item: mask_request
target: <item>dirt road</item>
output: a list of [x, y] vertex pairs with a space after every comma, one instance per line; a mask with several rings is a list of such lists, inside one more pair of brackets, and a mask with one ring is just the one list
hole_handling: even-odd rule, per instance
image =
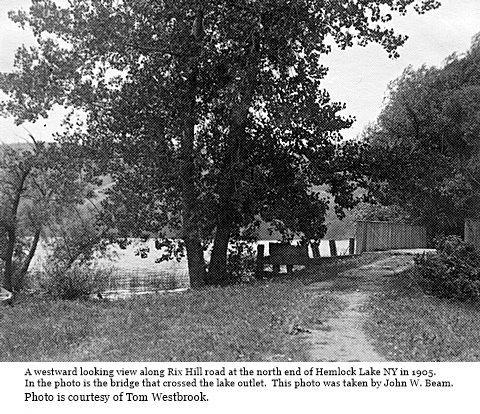
[[334, 279], [315, 283], [309, 286], [315, 291], [315, 295], [322, 295], [341, 304], [341, 309], [328, 319], [321, 321], [313, 327], [309, 336], [311, 342], [310, 361], [366, 361], [370, 362], [379, 361], [384, 361], [384, 357], [377, 353], [369, 339], [363, 330], [366, 314], [364, 309], [372, 293], [378, 291], [382, 279], [407, 270], [413, 263], [413, 255], [398, 254], [355, 269], [347, 270]]

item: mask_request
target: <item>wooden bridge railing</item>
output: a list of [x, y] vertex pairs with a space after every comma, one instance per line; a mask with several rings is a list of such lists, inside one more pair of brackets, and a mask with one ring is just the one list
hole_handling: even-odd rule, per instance
[[295, 246], [287, 243], [279, 243], [275, 242], [269, 243], [269, 256], [265, 256], [265, 244], [258, 244], [257, 248], [256, 277], [263, 277], [264, 265], [272, 265], [274, 275], [280, 272], [280, 266], [285, 265], [288, 273], [292, 273], [294, 265], [309, 265], [325, 263], [327, 261], [336, 260], [340, 258], [347, 258], [354, 255], [355, 243], [355, 239], [350, 239], [348, 255], [338, 256], [335, 240], [329, 240], [330, 256], [320, 256], [320, 243], [310, 243], [313, 257], [309, 256], [308, 245]]

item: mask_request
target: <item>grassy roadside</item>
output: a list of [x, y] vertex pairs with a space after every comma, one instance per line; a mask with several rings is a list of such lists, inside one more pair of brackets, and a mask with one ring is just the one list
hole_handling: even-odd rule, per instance
[[131, 299], [112, 301], [74, 301], [48, 300], [31, 297], [21, 298], [14, 307], [4, 306], [0, 309], [0, 361], [60, 361], [65, 360], [92, 361], [213, 361], [308, 360], [308, 342], [303, 329], [341, 310], [341, 304], [333, 303], [331, 298], [320, 295], [308, 285], [316, 281], [334, 277], [341, 271], [364, 264], [373, 258], [358, 257], [298, 271], [292, 276], [245, 285], [211, 288], [181, 293], [139, 296]]
[[284, 333], [288, 321], [294, 317], [295, 304], [304, 300], [301, 285], [297, 282], [282, 283], [259, 283], [252, 286], [234, 286], [223, 288], [211, 288], [193, 292], [145, 296], [111, 302], [91, 301], [48, 301], [30, 298], [16, 304], [14, 308], [4, 307], [0, 319], [0, 359], [9, 361], [37, 360], [168, 361], [212, 361], [259, 360], [270, 354], [285, 354], [287, 358], [301, 358], [301, 351], [290, 346]]
[[368, 307], [370, 315], [366, 328], [371, 337], [375, 340], [377, 347], [389, 360], [402, 361], [480, 361], [480, 305], [467, 304], [452, 300], [441, 299], [424, 294], [416, 283], [413, 271], [409, 271], [388, 279], [384, 284], [381, 292], [373, 295]]
[[[148, 295], [117, 301], [66, 301], [24, 297], [12, 307], [6, 306], [0, 308], [0, 360], [5, 361], [270, 361], [309, 361], [309, 328], [319, 329], [323, 322], [341, 312], [345, 305], [339, 298], [318, 287], [314, 282], [331, 281], [331, 288], [336, 291], [361, 288], [360, 281], [353, 277], [342, 282], [338, 277], [341, 272], [359, 267], [383, 258], [382, 254], [377, 253], [353, 257], [306, 268], [289, 276], [247, 284], [205, 289], [180, 293]], [[479, 360], [480, 329], [476, 327], [480, 312], [480, 308], [449, 301], [444, 301], [423, 295], [405, 274], [387, 279], [373, 296], [369, 306], [371, 317], [367, 325], [368, 332], [376, 339], [379, 350], [392, 360], [458, 360], [462, 361]]]
[[0, 361], [60, 361], [64, 360], [87, 361], [225, 361], [308, 360], [307, 346], [298, 328], [302, 324], [316, 318], [325, 309], [331, 311], [331, 304], [313, 300], [315, 295], [300, 278], [294, 279], [257, 282], [250, 285], [241, 285], [172, 294], [141, 296], [132, 299], [113, 301], [73, 301], [49, 300], [27, 297], [19, 299], [14, 307], [4, 306], [0, 309]]

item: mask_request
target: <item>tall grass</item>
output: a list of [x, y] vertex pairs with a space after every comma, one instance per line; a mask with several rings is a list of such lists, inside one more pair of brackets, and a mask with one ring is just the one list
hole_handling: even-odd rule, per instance
[[[25, 297], [12, 308], [4, 307], [0, 322], [0, 359], [6, 361], [57, 360], [146, 361], [252, 361], [268, 359], [273, 355], [281, 355], [286, 359], [305, 359], [305, 349], [286, 332], [290, 321], [300, 317], [298, 305], [305, 302], [310, 294], [303, 289], [304, 284], [294, 281], [277, 281], [208, 289], [174, 294], [151, 295], [116, 301], [81, 301], [43, 300]], [[272, 315], [276, 315], [276, 323], [272, 323]]]
[[385, 354], [388, 359], [399, 361], [480, 361], [480, 305], [466, 304], [456, 300], [442, 299], [424, 294], [417, 283], [416, 276], [411, 272], [394, 277], [384, 284], [382, 291], [374, 296], [369, 304], [370, 318], [366, 326], [369, 333], [376, 341], [378, 348]]

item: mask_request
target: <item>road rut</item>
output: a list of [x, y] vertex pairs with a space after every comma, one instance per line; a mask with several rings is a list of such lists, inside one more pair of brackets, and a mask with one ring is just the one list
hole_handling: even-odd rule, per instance
[[358, 268], [347, 270], [334, 279], [315, 283], [309, 286], [315, 291], [315, 295], [328, 295], [330, 299], [342, 304], [342, 309], [314, 326], [309, 336], [310, 346], [310, 361], [339, 361], [343, 362], [354, 361], [366, 361], [370, 362], [385, 361], [384, 357], [378, 353], [364, 331], [363, 326], [367, 315], [364, 307], [368, 302], [371, 294], [378, 291], [382, 279], [407, 270], [413, 265], [413, 255], [395, 255]]

